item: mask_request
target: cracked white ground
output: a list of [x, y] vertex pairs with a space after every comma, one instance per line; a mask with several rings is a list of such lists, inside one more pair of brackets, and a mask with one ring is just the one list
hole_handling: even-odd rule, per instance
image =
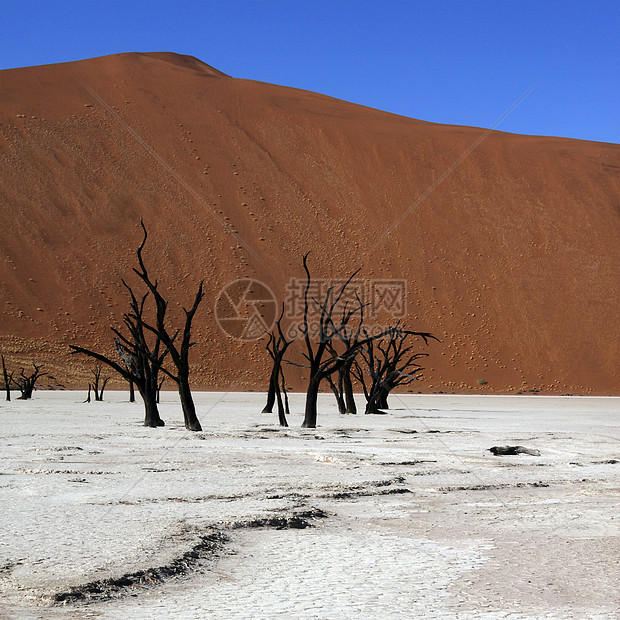
[[[36, 392], [33, 401], [0, 402], [0, 618], [197, 618], [620, 618], [620, 544], [619, 540], [620, 398], [561, 397], [391, 396], [392, 410], [385, 416], [338, 415], [330, 394], [320, 395], [318, 429], [300, 429], [304, 397], [293, 394], [289, 429], [278, 428], [276, 414], [261, 414], [263, 394], [195, 394], [203, 433], [190, 433], [181, 426], [182, 415], [175, 394], [165, 392], [160, 410], [167, 426], [154, 430], [141, 426], [142, 405], [126, 403], [126, 394], [109, 392], [104, 403], [82, 403], [85, 394], [74, 392]], [[53, 604], [54, 596], [96, 582], [171, 564], [215, 528], [230, 538], [215, 554], [201, 556], [183, 573], [152, 584], [118, 588], [61, 605]], [[233, 527], [263, 517], [279, 516], [321, 509], [328, 517], [312, 519], [310, 529], [289, 529]], [[489, 447], [510, 444], [538, 448], [542, 456], [492, 456]]]

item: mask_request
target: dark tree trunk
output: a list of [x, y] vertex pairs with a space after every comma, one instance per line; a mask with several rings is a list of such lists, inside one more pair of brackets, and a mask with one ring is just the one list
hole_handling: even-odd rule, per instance
[[129, 402], [134, 403], [135, 401], [135, 390], [134, 383], [133, 381], [129, 381]]
[[157, 401], [158, 405], [160, 403], [160, 399], [161, 391], [163, 384], [165, 380], [165, 378], [164, 376], [159, 382], [157, 389]]
[[179, 382], [178, 381], [179, 394], [183, 411], [185, 424], [185, 429], [193, 431], [202, 431], [202, 428], [196, 414], [195, 406], [192, 395], [187, 376], [187, 373], [180, 373]]
[[365, 410], [365, 414], [372, 414], [379, 413], [378, 406], [375, 396], [371, 396], [368, 400], [366, 404]]
[[382, 386], [378, 386], [373, 392], [367, 403], [365, 414], [379, 414], [390, 407], [387, 406], [387, 398], [390, 390]]
[[304, 420], [301, 428], [316, 428], [317, 416], [317, 411], [318, 397], [320, 381], [310, 379], [306, 397], [305, 414]]
[[33, 390], [33, 386], [27, 385], [23, 390], [21, 396], [17, 399], [20, 400], [25, 400], [30, 399], [32, 398]]
[[145, 415], [144, 426], [154, 428], [166, 425], [160, 416], [156, 400], [156, 391], [152, 389], [140, 392], [144, 401], [145, 409]]
[[384, 410], [389, 410], [388, 399], [389, 393], [391, 388], [387, 387], [382, 389], [379, 393], [378, 404], [379, 409]]
[[278, 387], [279, 365], [277, 370], [274, 363], [271, 373], [267, 396], [267, 403], [261, 413], [272, 413], [276, 398], [276, 391], [278, 391]]
[[326, 379], [335, 397], [337, 404], [338, 410], [340, 414], [345, 414], [346, 410], [345, 400], [344, 399], [342, 389], [342, 381], [339, 377], [339, 386], [336, 386], [330, 375]]
[[352, 380], [351, 379], [351, 369], [354, 359], [345, 364], [337, 371], [338, 379], [338, 384], [336, 385], [330, 375], [326, 377], [329, 385], [333, 392], [337, 402], [339, 413], [344, 414], [357, 414], [357, 409], [354, 397]]
[[103, 383], [99, 394], [99, 401], [103, 401], [104, 399], [104, 391], [106, 387], [107, 383], [109, 379], [107, 378], [106, 378]]
[[366, 403], [365, 414], [381, 414], [383, 413], [380, 409], [376, 401], [377, 400], [372, 399]]
[[284, 374], [282, 370], [283, 369], [280, 370], [281, 374], [281, 387], [282, 393], [284, 397], [284, 401], [285, 409], [284, 408], [285, 415], [290, 415], [289, 402], [288, 397], [285, 380]]
[[[276, 376], [275, 393], [277, 399], [278, 415], [278, 419], [280, 427], [289, 427], [286, 416], [289, 415], [289, 405], [284, 374], [281, 365], [278, 363], [278, 370], [279, 376]], [[281, 380], [281, 386], [280, 383], [280, 378]]]
[[87, 398], [85, 402], [90, 403], [91, 401], [91, 394], [92, 386], [89, 382], [88, 389], [88, 393]]
[[346, 412], [346, 407], [345, 402], [341, 394], [337, 392], [336, 396], [338, 409], [340, 414], [345, 414]]
[[4, 379], [6, 394], [6, 401], [11, 401], [11, 392], [10, 388], [12, 379], [12, 373], [9, 373], [6, 368], [5, 359], [2, 354], [1, 360], [2, 358], [3, 374]]
[[284, 405], [281, 392], [279, 389], [276, 392], [277, 400], [279, 425], [282, 427], [288, 427], [288, 423], [286, 417]]
[[353, 360], [351, 362], [344, 365], [342, 376], [345, 400], [345, 413], [353, 414], [357, 414], [357, 409], [354, 397], [353, 388], [351, 377], [351, 367]]

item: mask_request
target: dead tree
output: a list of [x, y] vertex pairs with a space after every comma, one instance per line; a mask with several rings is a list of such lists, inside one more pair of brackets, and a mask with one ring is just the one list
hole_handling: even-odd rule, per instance
[[[284, 402], [284, 415], [287, 416], [290, 414], [288, 394], [287, 391], [285, 378], [282, 366], [280, 372], [280, 378], [281, 380], [280, 389]], [[281, 410], [279, 405], [279, 412]], [[280, 400], [278, 397], [278, 401]], [[286, 425], [288, 426], [288, 422]], [[286, 422], [286, 416], [285, 419]]]
[[[327, 376], [327, 381], [335, 396], [339, 412], [342, 414], [357, 414], [357, 409], [354, 397], [352, 377], [352, 366], [357, 356], [350, 356], [339, 368], [337, 372], [337, 383], [333, 380], [331, 376]], [[360, 319], [354, 329], [347, 328], [339, 332], [339, 340], [348, 348], [352, 347], [355, 342], [359, 341], [364, 319], [363, 312], [364, 307], [356, 296], [358, 305], [360, 309]], [[330, 353], [337, 356], [337, 353], [331, 345], [330, 348]], [[343, 321], [345, 317], [347, 308], [345, 303], [343, 310]]]
[[36, 382], [42, 373], [42, 366], [38, 366], [34, 363], [32, 363], [34, 370], [30, 375], [26, 375], [23, 368], [20, 369], [20, 375], [14, 378], [13, 381], [21, 393], [21, 395], [17, 400], [26, 400], [32, 398], [32, 394], [35, 388]]
[[341, 377], [343, 387], [345, 403], [345, 413], [350, 414], [357, 414], [357, 408], [354, 397], [352, 377], [351, 369], [354, 362], [354, 358], [352, 355], [339, 370], [339, 377]]
[[[398, 325], [389, 330], [383, 339], [376, 341], [368, 340], [362, 349], [361, 354], [355, 362], [353, 368], [354, 375], [361, 383], [367, 403], [365, 414], [376, 414], [389, 409], [388, 398], [391, 391], [398, 386], [407, 385], [418, 379], [423, 368], [416, 362], [429, 354], [416, 352], [410, 338], [421, 338], [427, 346], [429, 339], [439, 340], [430, 333], [405, 330]], [[366, 380], [366, 373], [369, 377], [369, 381]]]
[[[92, 390], [94, 393], [94, 397], [96, 402], [102, 402], [105, 388], [110, 378], [110, 377], [101, 378], [102, 370], [101, 364], [97, 364], [93, 370], [91, 371], [93, 375], [94, 379], [92, 386]], [[90, 402], [90, 398], [91, 384], [89, 384], [89, 393], [87, 402]]]
[[13, 382], [13, 377], [14, 371], [9, 372], [6, 367], [4, 355], [1, 355], [3, 371], [4, 385], [6, 392], [6, 401], [11, 401], [11, 385], [14, 381]]
[[268, 341], [266, 348], [272, 360], [273, 364], [270, 377], [267, 400], [263, 413], [271, 413], [275, 402], [277, 399], [279, 425], [283, 427], [288, 427], [287, 416], [289, 412], [288, 400], [282, 363], [285, 354], [292, 341], [287, 340], [282, 329], [281, 324], [284, 313], [284, 305], [278, 319], [275, 323], [277, 330], [277, 335], [272, 331], [268, 336]]
[[184, 307], [185, 320], [180, 343], [178, 347], [175, 342], [181, 330], [170, 333], [165, 323], [168, 304], [159, 291], [157, 280], [153, 282], [149, 275], [144, 262], [142, 254], [148, 235], [146, 228], [141, 218], [141, 225], [144, 235], [142, 242], [137, 250], [139, 268], [133, 270], [146, 286], [154, 298], [156, 306], [156, 323], [153, 325], [143, 321], [143, 326], [155, 334], [169, 353], [171, 361], [176, 369], [176, 374], [164, 367], [160, 369], [177, 384], [185, 422], [186, 429], [194, 431], [202, 431], [201, 425], [197, 417], [189, 382], [189, 350], [195, 343], [191, 341], [191, 329], [194, 316], [204, 296], [202, 280], [200, 283], [192, 307], [188, 310]]
[[[338, 370], [338, 377], [340, 386], [340, 393], [343, 394], [345, 407], [344, 413], [349, 414], [357, 414], [357, 409], [354, 397], [352, 377], [351, 369], [356, 357], [351, 355]], [[361, 306], [360, 315], [360, 320], [357, 325], [355, 330], [346, 330], [342, 333], [341, 338], [347, 348], [352, 348], [354, 344], [360, 340], [360, 334], [363, 324], [363, 306]]]
[[157, 389], [157, 402], [159, 405], [160, 401], [160, 396], [162, 387], [165, 380], [165, 377], [161, 377], [163, 378], [159, 381]]
[[130, 287], [123, 281], [130, 295], [130, 312], [124, 314], [123, 321], [128, 333], [127, 337], [117, 329], [111, 328], [115, 335], [114, 342], [117, 353], [121, 360], [119, 363], [100, 353], [78, 346], [70, 345], [72, 352], [87, 355], [107, 365], [118, 373], [126, 380], [137, 387], [145, 405], [145, 416], [144, 425], [150, 427], [156, 427], [165, 425], [159, 414], [157, 403], [158, 378], [160, 370], [168, 351], [162, 344], [161, 339], [156, 336], [152, 337], [153, 342], [149, 344], [146, 335], [143, 320], [145, 303], [148, 297], [148, 293], [143, 296], [139, 303]]
[[135, 391], [133, 379], [128, 381], [129, 387], [129, 402], [134, 403], [135, 401]]
[[335, 397], [338, 408], [340, 414], [346, 414], [346, 406], [344, 396], [344, 390], [343, 379], [341, 370], [339, 370], [337, 374], [337, 383], [335, 383], [331, 376], [326, 377], [327, 382]]
[[[352, 303], [343, 303], [343, 298], [352, 280], [358, 272], [354, 272], [337, 292], [331, 286], [326, 292], [322, 300], [310, 299], [311, 276], [307, 264], [308, 253], [303, 258], [303, 264], [306, 275], [306, 285], [304, 291], [304, 304], [303, 325], [299, 328], [303, 336], [306, 350], [302, 354], [308, 363], [309, 378], [306, 396], [305, 414], [302, 428], [315, 428], [317, 419], [317, 405], [320, 386], [322, 381], [336, 372], [346, 364], [352, 361], [367, 341], [382, 337], [385, 333], [360, 338], [364, 305], [357, 295]], [[311, 301], [319, 310], [317, 333], [318, 342], [313, 343], [310, 330], [309, 313]], [[357, 327], [354, 331], [348, 326], [355, 320], [359, 321]], [[337, 311], [339, 318], [333, 319]]]

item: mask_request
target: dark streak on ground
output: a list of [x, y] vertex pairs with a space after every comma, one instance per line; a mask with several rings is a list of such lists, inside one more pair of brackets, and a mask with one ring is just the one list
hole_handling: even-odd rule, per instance
[[63, 605], [80, 603], [86, 604], [132, 593], [132, 589], [147, 587], [162, 583], [166, 580], [185, 575], [199, 569], [203, 561], [216, 557], [231, 539], [228, 531], [247, 528], [304, 529], [313, 526], [314, 519], [327, 517], [327, 513], [318, 509], [309, 509], [288, 514], [272, 516], [227, 524], [225, 529], [213, 528], [211, 532], [200, 536], [197, 543], [179, 557], [162, 566], [128, 573], [120, 577], [94, 581], [51, 595], [52, 604]]
[[103, 579], [73, 587], [66, 591], [54, 594], [51, 598], [54, 604], [87, 603], [104, 600], [119, 594], [129, 594], [131, 588], [148, 586], [161, 583], [166, 579], [186, 574], [197, 568], [201, 560], [215, 555], [230, 539], [226, 533], [219, 531], [214, 531], [206, 535], [200, 536], [199, 541], [189, 550], [166, 565], [125, 574], [118, 578]]

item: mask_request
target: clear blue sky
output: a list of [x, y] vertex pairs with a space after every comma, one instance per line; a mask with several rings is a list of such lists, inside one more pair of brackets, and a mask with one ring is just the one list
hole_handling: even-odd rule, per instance
[[68, 61], [128, 51], [171, 51], [192, 55], [232, 76], [297, 87], [414, 118], [443, 123], [491, 127], [531, 86], [535, 88], [496, 128], [500, 130], [528, 134], [551, 135], [620, 143], [620, 0], [148, 0], [0, 0], [0, 69]]

